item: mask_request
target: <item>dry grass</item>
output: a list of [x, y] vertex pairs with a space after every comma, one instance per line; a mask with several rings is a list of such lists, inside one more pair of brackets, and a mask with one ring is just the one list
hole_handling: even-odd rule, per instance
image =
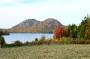
[[0, 59], [90, 59], [90, 45], [77, 45], [71, 44], [73, 45], [46, 45], [32, 46], [26, 46], [18, 47], [8, 48], [4, 48], [0, 49]]

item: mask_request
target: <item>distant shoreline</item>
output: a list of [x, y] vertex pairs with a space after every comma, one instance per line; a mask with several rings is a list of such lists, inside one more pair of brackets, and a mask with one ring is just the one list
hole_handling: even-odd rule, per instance
[[[48, 32], [8, 32], [11, 33], [50, 33]], [[54, 34], [52, 33], [51, 33], [49, 34]]]

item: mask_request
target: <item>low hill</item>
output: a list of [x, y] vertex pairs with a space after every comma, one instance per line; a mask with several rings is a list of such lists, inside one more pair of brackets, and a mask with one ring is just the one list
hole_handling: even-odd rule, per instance
[[49, 32], [49, 33], [53, 32], [54, 29], [57, 25], [63, 27], [63, 26], [58, 20], [51, 18], [49, 18], [43, 21], [38, 21], [34, 19], [28, 19], [20, 23], [13, 27], [8, 30], [10, 32], [38, 32], [45, 33]]

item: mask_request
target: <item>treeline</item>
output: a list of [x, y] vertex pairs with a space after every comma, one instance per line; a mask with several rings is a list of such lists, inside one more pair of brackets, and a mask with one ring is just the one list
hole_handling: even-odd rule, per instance
[[88, 16], [87, 16], [83, 19], [85, 20], [81, 20], [83, 21], [78, 25], [80, 26], [78, 26], [74, 24], [68, 26], [68, 29], [66, 29], [67, 31], [68, 37], [74, 38], [78, 38], [80, 40], [81, 39], [86, 40], [90, 40], [90, 17]]
[[[62, 28], [63, 27], [57, 26], [56, 29], [54, 30], [54, 38], [57, 41], [61, 40], [61, 41], [63, 41], [64, 44], [65, 42], [74, 43], [74, 44], [90, 44], [90, 17], [89, 16], [84, 17], [84, 19], [82, 21], [78, 26], [76, 24], [69, 25], [66, 28]], [[68, 37], [69, 39], [67, 39]], [[66, 41], [64, 42], [64, 41]]]

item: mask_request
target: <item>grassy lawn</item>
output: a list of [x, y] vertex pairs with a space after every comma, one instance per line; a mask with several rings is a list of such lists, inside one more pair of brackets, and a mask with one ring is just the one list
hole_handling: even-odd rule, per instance
[[90, 59], [90, 45], [76, 45], [70, 44], [72, 45], [46, 45], [32, 46], [25, 46], [19, 47], [5, 48], [0, 48], [0, 59]]

